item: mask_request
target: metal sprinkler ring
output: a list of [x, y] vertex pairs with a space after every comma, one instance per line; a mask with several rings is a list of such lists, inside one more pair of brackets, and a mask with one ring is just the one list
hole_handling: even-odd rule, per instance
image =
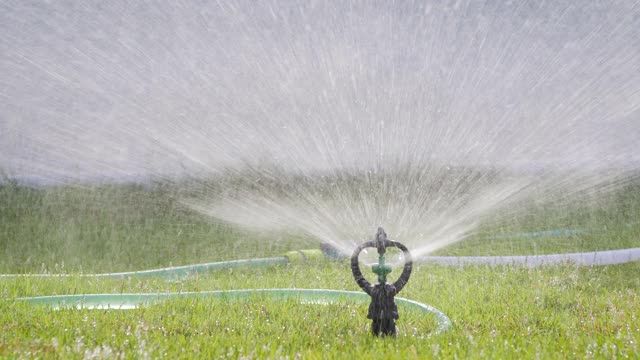
[[[361, 289], [365, 291], [371, 298], [371, 302], [367, 317], [372, 320], [372, 331], [375, 336], [396, 336], [395, 322], [399, 317], [396, 305], [394, 301], [395, 295], [401, 291], [407, 283], [411, 275], [413, 262], [411, 254], [406, 246], [396, 241], [387, 239], [386, 234], [382, 228], [379, 228], [376, 236], [376, 240], [366, 242], [357, 247], [354, 251], [351, 258], [351, 267], [354, 278]], [[403, 271], [398, 280], [392, 284], [386, 283], [386, 275], [391, 272], [391, 268], [385, 264], [385, 259], [384, 255], [387, 247], [395, 247], [399, 249], [403, 252], [405, 260]], [[358, 259], [360, 253], [366, 248], [377, 248], [379, 255], [379, 264], [372, 266], [372, 271], [378, 275], [379, 283], [374, 285], [367, 281], [361, 272]]]

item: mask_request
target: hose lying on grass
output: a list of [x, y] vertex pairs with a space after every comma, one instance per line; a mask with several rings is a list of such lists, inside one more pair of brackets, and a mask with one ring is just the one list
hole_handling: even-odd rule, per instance
[[[247, 299], [257, 295], [278, 301], [294, 300], [304, 304], [315, 304], [319, 305], [340, 304], [349, 301], [359, 304], [368, 304], [371, 300], [367, 294], [361, 292], [323, 289], [248, 289], [246, 290], [233, 290], [152, 294], [148, 293], [122, 294], [98, 294], [46, 296], [23, 298], [18, 298], [17, 301], [23, 301], [35, 305], [49, 306], [55, 309], [129, 309], [156, 304], [170, 299], [181, 298], [212, 298], [229, 301]], [[420, 315], [434, 316], [437, 322], [437, 326], [431, 334], [438, 334], [448, 331], [451, 326], [451, 321], [446, 315], [436, 308], [412, 300], [396, 297], [399, 306], [403, 307], [405, 311]]]
[[[230, 300], [245, 299], [255, 295], [260, 295], [276, 300], [295, 300], [302, 303], [321, 304], [336, 304], [347, 300], [365, 304], [371, 299], [364, 293], [349, 291], [318, 289], [250, 289], [248, 290], [234, 290], [173, 293], [101, 294], [43, 296], [16, 299], [35, 305], [49, 306], [55, 309], [70, 308], [101, 309], [129, 309], [154, 304], [173, 298], [202, 297]], [[586, 266], [617, 264], [640, 260], [640, 248], [580, 253], [519, 256], [467, 256], [459, 257], [437, 256], [426, 256], [416, 259], [419, 261], [444, 265], [462, 266], [472, 264], [540, 266], [548, 264], [567, 263]], [[0, 274], [0, 278], [17, 277], [59, 277], [68, 276], [126, 278], [160, 277], [170, 279], [179, 279], [196, 274], [238, 267], [258, 267], [303, 262], [311, 260], [323, 260], [327, 258], [320, 250], [301, 250], [290, 252], [281, 257], [247, 259], [208, 263], [139, 271], [96, 274]], [[416, 311], [436, 317], [438, 325], [433, 334], [445, 332], [451, 327], [451, 321], [444, 313], [428, 305], [404, 298], [396, 298], [399, 304], [411, 311]], [[513, 237], [538, 237], [541, 232], [512, 234]], [[564, 229], [553, 233], [565, 234], [569, 230]]]
[[[26, 297], [16, 299], [33, 305], [48, 306], [54, 309], [131, 309], [154, 304], [171, 299], [180, 298], [211, 298], [223, 300], [232, 300], [249, 299], [253, 296], [259, 295], [278, 301], [294, 300], [306, 304], [338, 304], [350, 301], [360, 304], [366, 304], [371, 301], [369, 295], [360, 292], [322, 289], [248, 289], [244, 290], [234, 290], [168, 293], [93, 294]], [[238, 267], [259, 267], [316, 260], [325, 258], [320, 250], [303, 250], [288, 253], [282, 257], [236, 260], [203, 264], [198, 264], [141, 271], [113, 273], [73, 275], [69, 274], [49, 274], [0, 275], [0, 277], [44, 277], [73, 276], [115, 278], [146, 278], [154, 276], [169, 279], [180, 279], [198, 273]], [[398, 304], [406, 310], [421, 315], [433, 316], [438, 324], [431, 334], [437, 334], [448, 331], [451, 326], [451, 321], [446, 315], [436, 308], [412, 300], [396, 297]]]

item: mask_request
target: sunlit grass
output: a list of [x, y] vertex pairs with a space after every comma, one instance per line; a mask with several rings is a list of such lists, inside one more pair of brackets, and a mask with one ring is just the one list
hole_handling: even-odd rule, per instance
[[[97, 187], [74, 187], [30, 188], [13, 184], [0, 185], [0, 273], [17, 272], [113, 272], [253, 257], [279, 256], [287, 251], [305, 248], [317, 248], [317, 242], [310, 238], [288, 234], [257, 234], [216, 222], [181, 205], [179, 201], [179, 190], [168, 185], [105, 185]], [[631, 185], [617, 193], [613, 193], [594, 204], [584, 204], [575, 208], [557, 207], [547, 204], [534, 205], [482, 226], [466, 240], [440, 250], [438, 255], [514, 255], [560, 253], [640, 247], [640, 186]], [[554, 229], [577, 230], [579, 232], [537, 236], [520, 236], [516, 234], [527, 232], [538, 233]]]
[[0, 291], [6, 300], [0, 304], [0, 356], [29, 355], [36, 357], [84, 357], [98, 354], [114, 356], [190, 358], [195, 357], [247, 357], [362, 358], [416, 358], [447, 357], [477, 358], [628, 357], [633, 358], [639, 355], [640, 326], [636, 316], [640, 311], [640, 263], [616, 266], [578, 268], [568, 265], [532, 269], [516, 267], [488, 267], [446, 268], [435, 266], [419, 266], [401, 296], [430, 304], [445, 312], [452, 319], [453, 327], [449, 333], [433, 336], [429, 334], [436, 324], [433, 318], [402, 313], [398, 323], [399, 335], [398, 339], [376, 339], [370, 336], [365, 306], [346, 303], [338, 306], [304, 305], [290, 301], [278, 302], [257, 296], [241, 302], [216, 301], [204, 298], [175, 300], [136, 310], [52, 310], [46, 307], [30, 306], [12, 299], [23, 296], [83, 293], [169, 292], [253, 288], [325, 288], [358, 290], [345, 262], [320, 265], [280, 266], [270, 269], [222, 271], [177, 282], [158, 280], [117, 280], [84, 278], [0, 279]]
[[309, 239], [288, 235], [273, 234], [263, 235], [240, 230], [211, 220], [180, 205], [174, 189], [167, 189], [161, 185], [147, 187], [132, 185], [108, 185], [97, 187], [32, 188], [0, 185], [0, 273], [15, 272], [102, 272], [136, 270], [174, 265], [235, 259], [246, 257], [280, 255], [289, 250], [304, 247], [318, 247]]
[[[263, 288], [317, 288], [358, 290], [346, 261], [217, 271], [180, 280], [146, 279], [118, 279], [79, 277], [77, 273], [131, 270], [247, 257], [279, 255], [288, 250], [314, 246], [310, 239], [245, 232], [215, 223], [179, 206], [173, 192], [163, 187], [108, 186], [103, 188], [81, 188], [33, 189], [7, 186], [0, 188], [0, 272], [36, 272], [71, 273], [69, 277], [31, 278], [0, 278], [0, 357], [22, 358], [344, 358], [640, 358], [640, 320], [640, 263], [601, 267], [579, 267], [569, 264], [538, 268], [470, 266], [462, 268], [419, 265], [400, 296], [435, 306], [450, 317], [454, 326], [449, 333], [432, 336], [435, 319], [401, 312], [398, 339], [377, 339], [371, 336], [365, 306], [347, 303], [325, 306], [276, 301], [257, 297], [234, 303], [203, 298], [174, 300], [135, 310], [58, 310], [25, 304], [16, 298], [47, 295], [105, 293], [156, 293]], [[587, 215], [555, 216], [545, 223], [545, 211], [532, 211], [529, 217], [487, 226], [469, 240], [441, 251], [445, 254], [517, 254], [586, 251], [638, 246], [638, 228], [630, 221], [639, 214], [636, 190], [630, 187], [622, 200], [605, 206], [583, 210]], [[499, 237], [518, 231], [539, 231], [568, 226], [589, 226], [598, 230], [565, 236], [529, 237]], [[605, 232], [597, 229], [595, 225], [608, 227]]]

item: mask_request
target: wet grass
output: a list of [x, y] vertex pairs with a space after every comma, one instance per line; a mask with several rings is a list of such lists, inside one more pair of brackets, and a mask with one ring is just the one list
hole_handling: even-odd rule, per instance
[[[145, 308], [119, 311], [91, 310], [58, 311], [17, 301], [18, 297], [63, 294], [144, 292], [148, 293], [263, 288], [319, 288], [357, 290], [346, 261], [313, 265], [291, 265], [268, 268], [223, 270], [178, 281], [155, 279], [113, 279], [80, 277], [26, 278], [0, 278], [0, 358], [420, 358], [639, 358], [640, 263], [601, 267], [576, 267], [570, 264], [538, 268], [474, 266], [459, 268], [419, 265], [400, 296], [433, 305], [449, 315], [454, 325], [449, 333], [430, 336], [436, 322], [431, 318], [401, 314], [398, 339], [377, 339], [370, 336], [365, 306], [350, 304], [316, 306], [254, 298], [247, 302], [229, 303], [207, 299], [174, 300]], [[49, 271], [67, 273], [136, 270], [155, 267], [247, 257], [276, 255], [293, 248], [313, 247], [311, 243], [291, 235], [253, 234], [212, 222], [179, 206], [170, 188], [123, 185], [94, 188], [58, 188], [36, 189], [12, 185], [0, 186], [0, 273]], [[621, 225], [640, 215], [637, 188], [630, 187], [622, 192], [623, 200], [592, 208], [575, 209], [575, 214], [556, 213], [545, 222], [551, 210], [531, 212], [529, 217], [487, 227], [469, 241], [442, 251], [451, 254], [570, 252], [638, 246], [638, 227]], [[500, 238], [513, 230], [540, 231], [562, 225], [608, 226], [614, 232], [531, 238]]]
[[528, 255], [599, 251], [640, 247], [640, 184], [632, 183], [616, 191], [572, 206], [560, 205], [552, 203], [532, 203], [516, 209], [511, 209], [513, 213], [498, 215], [494, 221], [485, 224], [467, 239], [436, 252], [440, 255], [464, 256], [469, 255]]
[[0, 279], [0, 292], [7, 301], [0, 302], [0, 357], [77, 358], [124, 357], [143, 358], [228, 358], [443, 358], [637, 358], [640, 354], [640, 323], [637, 318], [640, 311], [640, 263], [603, 267], [578, 268], [569, 265], [531, 269], [516, 267], [490, 267], [446, 268], [435, 266], [419, 266], [401, 296], [438, 307], [452, 319], [453, 327], [449, 333], [433, 336], [428, 333], [435, 327], [435, 319], [403, 313], [398, 323], [399, 335], [398, 339], [376, 339], [370, 336], [365, 306], [347, 303], [338, 305], [304, 305], [289, 301], [281, 303], [256, 296], [245, 302], [229, 302], [206, 299], [181, 299], [133, 310], [54, 310], [44, 307], [30, 306], [14, 299], [21, 296], [107, 292], [164, 292], [251, 288], [326, 288], [356, 290], [346, 262], [316, 265], [279, 266], [271, 269], [221, 271], [177, 282], [158, 280], [118, 280], [79, 278], [21, 279]]
[[147, 186], [133, 185], [107, 185], [95, 187], [32, 188], [8, 184], [0, 187], [0, 273], [15, 272], [101, 272], [124, 271], [256, 256], [273, 256], [302, 247], [315, 248], [317, 244], [300, 236], [273, 234], [256, 234], [215, 222], [186, 208], [179, 203], [177, 192], [160, 184]]
[[[287, 251], [305, 248], [317, 248], [317, 243], [307, 237], [288, 234], [257, 234], [216, 222], [181, 205], [179, 201], [180, 191], [166, 184], [142, 185], [117, 185], [33, 188], [7, 183], [0, 185], [0, 273], [49, 272], [106, 272], [134, 270], [260, 256], [278, 256]], [[560, 253], [640, 247], [640, 185], [634, 184], [595, 202], [582, 204], [574, 208], [557, 207], [552, 204], [533, 204], [507, 217], [497, 217], [497, 221], [486, 224], [464, 241], [440, 250], [437, 255], [514, 255]], [[546, 231], [556, 229], [580, 230], [578, 232], [550, 233]]]

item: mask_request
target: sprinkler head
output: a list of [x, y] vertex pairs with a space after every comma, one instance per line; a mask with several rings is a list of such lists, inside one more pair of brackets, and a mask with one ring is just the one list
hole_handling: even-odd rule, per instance
[[389, 239], [387, 239], [387, 235], [383, 228], [379, 227], [375, 237], [375, 244], [379, 255], [384, 255], [386, 251], [386, 246], [385, 242]]
[[[351, 267], [354, 278], [358, 284], [371, 298], [371, 304], [370, 304], [367, 317], [372, 320], [372, 333], [376, 336], [396, 336], [396, 331], [395, 322], [399, 317], [397, 307], [394, 301], [395, 295], [400, 292], [409, 280], [412, 270], [412, 257], [408, 249], [401, 243], [388, 239], [384, 229], [380, 227], [376, 233], [374, 241], [365, 242], [356, 248], [353, 253], [351, 259]], [[369, 247], [378, 249], [379, 259], [378, 264], [372, 266], [372, 270], [378, 277], [378, 283], [374, 285], [367, 281], [360, 270], [358, 257], [362, 250]], [[386, 277], [392, 270], [390, 266], [385, 263], [385, 253], [387, 247], [395, 247], [403, 251], [405, 262], [403, 271], [398, 280], [391, 284], [387, 283]]]

